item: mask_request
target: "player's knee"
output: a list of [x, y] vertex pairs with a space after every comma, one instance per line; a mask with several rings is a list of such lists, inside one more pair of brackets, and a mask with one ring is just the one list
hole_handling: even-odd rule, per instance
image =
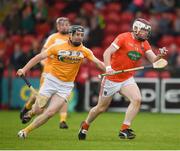
[[141, 102], [141, 96], [136, 96], [135, 98], [134, 96], [133, 102], [136, 106], [140, 106]]
[[32, 106], [32, 110], [35, 115], [38, 115], [42, 113], [44, 111], [40, 108], [39, 108], [37, 104], [35, 104]]

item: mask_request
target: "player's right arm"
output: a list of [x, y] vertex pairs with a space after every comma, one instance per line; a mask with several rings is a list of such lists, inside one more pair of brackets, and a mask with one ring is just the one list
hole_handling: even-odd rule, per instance
[[113, 72], [114, 72], [114, 71], [111, 66], [111, 55], [119, 49], [123, 42], [123, 38], [124, 39], [122, 35], [120, 35], [117, 37], [116, 38], [111, 44], [105, 51], [103, 55], [104, 61], [104, 63], [106, 67], [106, 72], [110, 73]]
[[105, 51], [103, 55], [104, 62], [106, 67], [111, 66], [111, 62], [110, 64], [111, 60], [111, 56], [116, 50], [117, 52], [117, 48], [113, 45], [113, 42]]
[[[43, 44], [43, 49], [42, 47], [41, 52], [45, 51], [48, 47], [54, 44], [54, 36], [52, 35], [50, 35], [47, 39], [44, 45]], [[41, 65], [45, 66], [44, 65], [45, 61], [44, 59], [42, 60], [41, 61]]]
[[44, 59], [46, 59], [48, 56], [53, 55], [55, 47], [53, 44], [52, 46], [50, 46], [47, 50], [42, 52], [31, 59], [23, 68], [18, 70], [17, 73], [18, 76], [25, 75], [25, 73], [31, 69], [31, 68]]

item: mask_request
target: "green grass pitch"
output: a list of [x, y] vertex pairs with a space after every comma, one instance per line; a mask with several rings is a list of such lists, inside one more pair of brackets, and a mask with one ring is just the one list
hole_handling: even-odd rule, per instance
[[57, 150], [118, 150], [138, 150], [142, 149], [147, 150], [155, 150], [153, 149], [162, 150], [173, 150], [180, 149], [180, 115], [176, 114], [166, 114], [144, 113], [139, 113], [132, 125], [132, 129], [135, 130], [137, 137], [133, 140], [119, 140], [118, 135], [119, 128], [122, 122], [124, 117], [124, 113], [105, 113], [99, 116], [96, 120], [91, 126], [86, 141], [79, 141], [77, 137], [79, 126], [82, 120], [84, 120], [88, 113], [70, 113], [68, 119], [69, 130], [63, 130], [58, 128], [59, 117], [57, 115], [50, 120], [44, 125], [31, 133], [26, 140], [22, 140], [17, 137], [17, 132], [26, 126], [21, 124], [19, 118], [19, 112], [15, 111], [0, 111], [0, 149], [22, 149], [27, 150], [34, 149], [39, 150], [41, 149], [46, 150], [50, 149]]

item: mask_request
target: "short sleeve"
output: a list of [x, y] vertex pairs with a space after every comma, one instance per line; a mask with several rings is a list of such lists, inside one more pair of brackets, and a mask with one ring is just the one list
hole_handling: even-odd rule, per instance
[[93, 52], [89, 49], [86, 49], [86, 56], [85, 57], [90, 60], [93, 60], [94, 56]]
[[119, 34], [121, 35], [118, 35], [112, 43], [113, 46], [118, 49], [121, 47], [122, 47], [122, 46], [124, 43], [125, 39], [125, 35], [123, 34]]
[[48, 49], [44, 50], [46, 51], [48, 56], [54, 55], [58, 55], [56, 53], [56, 47], [57, 47], [55, 43], [53, 46], [52, 44], [49, 48], [48, 46]]
[[53, 35], [52, 35], [48, 37], [44, 45], [43, 44], [43, 48], [47, 49], [49, 47], [53, 44], [54, 44], [54, 40]]
[[149, 50], [153, 50], [152, 49], [148, 41], [145, 41], [144, 44], [144, 48], [145, 52]]

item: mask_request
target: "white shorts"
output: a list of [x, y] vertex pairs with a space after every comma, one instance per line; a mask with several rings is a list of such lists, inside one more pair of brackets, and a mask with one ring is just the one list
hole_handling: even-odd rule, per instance
[[42, 95], [46, 96], [50, 98], [52, 95], [56, 94], [62, 97], [67, 101], [69, 96], [70, 96], [72, 90], [74, 86], [74, 83], [72, 82], [64, 82], [60, 80], [52, 75], [48, 73], [45, 77], [45, 79], [41, 87], [40, 86], [39, 94]]
[[111, 96], [120, 91], [121, 88], [128, 85], [136, 83], [133, 77], [130, 78], [122, 82], [114, 82], [109, 80], [105, 78], [102, 80], [101, 85], [100, 96], [108, 97]]

